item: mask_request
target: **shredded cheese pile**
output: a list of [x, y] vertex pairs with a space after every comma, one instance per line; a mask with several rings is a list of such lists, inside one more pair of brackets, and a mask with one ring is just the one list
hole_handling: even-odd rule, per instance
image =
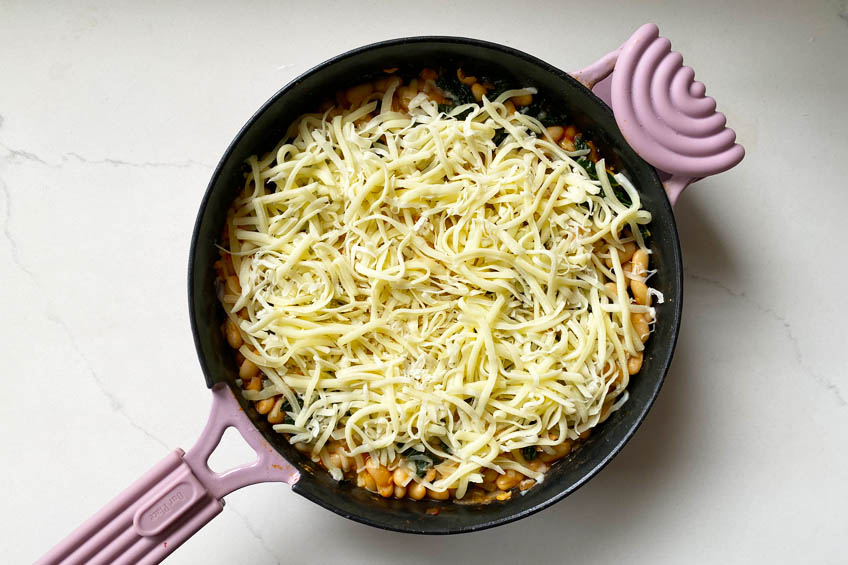
[[[243, 393], [253, 401], [284, 394], [291, 420], [273, 427], [296, 444], [309, 445], [316, 459], [330, 439], [342, 441], [361, 467], [365, 453], [387, 465], [406, 449], [426, 450], [441, 457], [441, 479], [422, 483], [438, 492], [453, 488], [460, 499], [471, 484], [482, 482], [483, 469], [513, 469], [541, 481], [543, 476], [505, 454], [530, 445], [548, 449], [596, 425], [604, 410], [615, 410], [626, 401], [627, 356], [644, 348], [630, 322], [630, 312], [654, 312], [630, 302], [618, 252], [626, 226], [639, 247], [645, 248], [637, 227], [650, 221], [636, 191], [623, 175], [615, 176], [633, 202], [627, 207], [614, 196], [602, 160], [596, 165], [599, 180], [593, 181], [573, 159], [587, 152], [566, 152], [552, 141], [539, 121], [517, 112], [508, 116], [503, 101], [535, 90], [509, 90], [494, 100], [457, 107], [445, 116], [425, 94], [419, 94], [404, 113], [391, 111], [393, 88], [340, 115], [302, 115], [273, 153], [249, 160], [251, 171], [228, 219], [229, 248], [240, 285], [240, 295], [222, 285], [218, 294], [246, 341], [239, 352], [262, 368], [264, 389]], [[497, 147], [492, 139], [501, 127], [509, 136]], [[617, 297], [603, 287], [609, 280], [617, 283]], [[621, 385], [610, 389], [616, 375]]]

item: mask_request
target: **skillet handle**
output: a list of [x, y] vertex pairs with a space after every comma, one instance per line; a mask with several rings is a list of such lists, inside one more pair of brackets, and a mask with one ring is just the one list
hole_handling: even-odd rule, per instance
[[611, 107], [620, 130], [631, 147], [660, 173], [666, 193], [672, 205], [688, 185], [702, 178], [723, 172], [737, 165], [744, 158], [744, 147], [735, 143], [736, 133], [726, 126], [726, 117], [716, 110], [716, 100], [705, 96], [706, 86], [694, 79], [694, 70], [682, 65], [682, 55], [672, 51], [670, 41], [660, 36], [656, 24], [644, 24], [619, 48], [572, 75]]
[[[197, 443], [187, 454], [179, 448], [169, 455], [35, 563], [39, 565], [98, 563], [127, 564], [151, 564], [160, 562], [223, 510], [223, 496], [241, 487], [259, 482], [279, 481], [294, 484], [299, 478], [299, 473], [268, 444], [243, 412], [229, 387], [220, 383], [212, 388], [213, 402], [209, 419]], [[231, 426], [237, 428], [245, 440], [257, 453], [257, 460], [223, 473], [215, 473], [208, 466], [208, 458], [217, 446], [225, 430]]]

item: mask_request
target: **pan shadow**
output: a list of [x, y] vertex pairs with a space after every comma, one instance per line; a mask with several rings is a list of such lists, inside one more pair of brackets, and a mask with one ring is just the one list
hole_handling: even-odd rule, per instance
[[[695, 324], [708, 306], [701, 301], [684, 302], [683, 319], [675, 356], [662, 391], [640, 430], [603, 472], [574, 494], [549, 509], [509, 525], [481, 532], [436, 538], [382, 531], [349, 521], [336, 525], [334, 533], [342, 543], [358, 548], [350, 555], [374, 555], [374, 562], [455, 563], [519, 563], [530, 560], [540, 563], [564, 562], [564, 548], [568, 548], [568, 561], [587, 560], [594, 562], [618, 557], [599, 553], [609, 546], [609, 536], [616, 535], [618, 547], [637, 547], [645, 542], [644, 517], [665, 511], [660, 506], [668, 503], [668, 497], [662, 495], [669, 486], [686, 481], [688, 460], [687, 453], [699, 431], [692, 413], [706, 410], [707, 399], [700, 399], [691, 377], [697, 376], [698, 329]], [[683, 197], [675, 213], [686, 263], [724, 285], [733, 285], [736, 271], [732, 254], [716, 228], [705, 206], [696, 198]]]
[[738, 265], [730, 242], [723, 240], [721, 230], [715, 226], [719, 223], [714, 216], [720, 213], [720, 207], [708, 204], [709, 192], [725, 192], [725, 187], [720, 186], [720, 180], [704, 179], [694, 188], [688, 189], [681, 198], [674, 211], [684, 259], [684, 269], [687, 275], [705, 279], [705, 274], [709, 274], [708, 279], [729, 288], [738, 288], [741, 284], [738, 275]]

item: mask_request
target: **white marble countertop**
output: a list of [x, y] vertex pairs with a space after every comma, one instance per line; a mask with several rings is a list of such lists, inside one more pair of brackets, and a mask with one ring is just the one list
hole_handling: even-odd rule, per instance
[[[608, 563], [845, 563], [848, 497], [848, 370], [845, 322], [848, 306], [845, 222], [848, 152], [848, 8], [844, 2], [699, 2], [685, 6], [657, 1], [623, 9], [599, 1], [578, 5], [486, 1], [405, 5], [388, 3], [226, 3], [148, 8], [87, 3], [3, 2], [0, 6], [0, 366], [7, 392], [0, 396], [2, 519], [0, 554], [7, 563], [31, 562], [171, 449], [192, 444], [207, 415], [209, 395], [204, 391], [186, 313], [186, 268], [193, 218], [215, 163], [241, 124], [278, 88], [313, 65], [350, 48], [385, 38], [426, 34], [469, 35], [505, 43], [572, 70], [613, 48], [644, 21], [656, 21], [717, 100], [749, 153], [740, 167], [690, 188], [676, 208], [686, 268], [684, 321], [676, 356], [660, 398], [635, 438], [604, 472], [564, 502], [513, 525], [473, 534], [434, 539], [384, 532], [340, 518], [273, 483], [231, 494], [224, 512], [170, 557], [169, 563]], [[223, 459], [241, 454], [235, 443], [224, 447]]]

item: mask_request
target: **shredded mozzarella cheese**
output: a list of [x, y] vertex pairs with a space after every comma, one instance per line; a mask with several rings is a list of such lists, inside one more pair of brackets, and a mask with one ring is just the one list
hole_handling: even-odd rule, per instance
[[[597, 425], [604, 408], [617, 409], [626, 399], [627, 357], [644, 348], [630, 321], [631, 312], [654, 312], [630, 302], [618, 251], [623, 248], [622, 229], [628, 226], [638, 246], [645, 248], [637, 227], [650, 221], [635, 189], [621, 174], [616, 177], [633, 202], [627, 207], [615, 197], [601, 160], [596, 182], [573, 160], [587, 152], [566, 152], [552, 141], [539, 121], [517, 112], [508, 115], [503, 101], [534, 90], [510, 90], [494, 100], [457, 107], [445, 116], [423, 93], [412, 100], [408, 113], [391, 112], [391, 92], [342, 115], [311, 114], [301, 117], [273, 153], [251, 159], [245, 187], [228, 218], [229, 248], [241, 288], [240, 295], [221, 284], [220, 299], [246, 340], [239, 352], [262, 368], [264, 389], [244, 393], [255, 400], [282, 393], [288, 402], [290, 420], [273, 428], [310, 447], [316, 459], [329, 439], [343, 441], [350, 456], [367, 454], [386, 464], [411, 447], [441, 456], [441, 479], [423, 484], [437, 491], [455, 488], [460, 499], [471, 483], [481, 483], [483, 469], [513, 469], [541, 481], [542, 475], [504, 454], [528, 446], [555, 446]], [[509, 136], [497, 147], [492, 139], [501, 127]], [[611, 297], [603, 284], [615, 281], [618, 295]]]

